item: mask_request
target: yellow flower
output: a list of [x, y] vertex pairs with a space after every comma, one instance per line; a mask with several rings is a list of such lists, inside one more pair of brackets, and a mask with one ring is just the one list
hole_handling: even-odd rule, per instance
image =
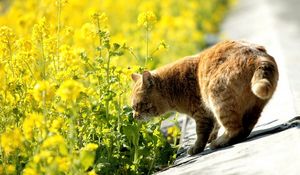
[[39, 175], [39, 174], [36, 169], [35, 169], [31, 167], [26, 167], [23, 171], [23, 175]]
[[163, 39], [159, 44], [158, 49], [158, 50], [167, 49], [169, 47], [165, 42]]
[[68, 153], [67, 145], [65, 140], [61, 135], [57, 134], [58, 135], [54, 135], [47, 138], [42, 144], [41, 148], [44, 149], [52, 149], [57, 150], [58, 148], [59, 153], [62, 155], [67, 155]]
[[68, 26], [64, 28], [63, 32], [65, 35], [65, 37], [72, 37], [72, 36], [74, 33], [74, 29], [72, 27]]
[[88, 38], [96, 38], [97, 36], [97, 26], [96, 28], [95, 24], [89, 23], [85, 23], [81, 28], [81, 36], [83, 39]]
[[35, 155], [34, 154], [33, 161], [36, 165], [37, 164], [41, 161], [48, 159], [50, 157], [52, 157], [52, 153], [48, 150], [42, 150], [41, 152]]
[[32, 91], [32, 94], [35, 100], [39, 102], [42, 102], [43, 100], [47, 101], [51, 101], [55, 93], [53, 92], [55, 91], [54, 86], [49, 83], [49, 81], [44, 80], [42, 81], [37, 82]]
[[66, 5], [67, 3], [68, 5], [68, 0], [56, 0], [55, 3], [56, 6], [58, 6], [62, 7]]
[[84, 90], [84, 86], [79, 82], [71, 79], [69, 80], [67, 80], [61, 84], [61, 85], [57, 91], [57, 95], [61, 97], [62, 100], [66, 101], [70, 101], [75, 102], [78, 97], [81, 91], [82, 92]]
[[108, 18], [106, 14], [104, 13], [99, 14], [99, 12], [91, 12], [91, 15], [90, 15], [92, 19], [93, 24], [99, 28], [97, 29], [106, 29], [107, 27]]
[[151, 30], [154, 26], [157, 21], [157, 19], [155, 15], [152, 11], [149, 11], [139, 14], [138, 19], [138, 25], [143, 27], [147, 30]]
[[12, 44], [13, 42], [14, 37], [15, 39], [15, 35], [12, 30], [12, 29], [6, 26], [2, 26], [1, 28], [0, 26], [0, 43], [8, 44]]
[[81, 69], [82, 61], [76, 52], [78, 51], [76, 49], [72, 49], [69, 45], [65, 45], [65, 44], [60, 46], [60, 52], [61, 62], [65, 65], [62, 67], [67, 67], [73, 70], [79, 71], [77, 70]]
[[58, 133], [58, 130], [62, 128], [64, 120], [62, 119], [64, 118], [59, 118], [61, 117], [54, 119], [49, 130], [54, 133]]
[[0, 165], [0, 174], [4, 174], [5, 173], [4, 170], [3, 165]]
[[42, 147], [43, 148], [49, 148], [54, 147], [59, 145], [63, 145], [61, 144], [65, 145], [65, 141], [63, 137], [60, 135], [54, 135], [49, 137], [43, 142]]
[[93, 143], [88, 143], [83, 149], [82, 147], [83, 150], [92, 151], [96, 150], [98, 147], [98, 145]]
[[30, 113], [25, 119], [23, 123], [23, 131], [24, 135], [27, 140], [31, 140], [34, 136], [34, 130], [37, 129], [40, 133], [43, 128], [44, 122], [43, 124], [44, 119], [43, 115], [39, 113]]
[[16, 45], [18, 49], [23, 51], [26, 52], [30, 52], [32, 49], [32, 43], [28, 40], [26, 40], [22, 38], [23, 39], [19, 39], [16, 41]]
[[96, 170], [91, 170], [93, 171], [89, 171], [88, 174], [89, 175], [96, 175], [98, 174], [94, 171]]
[[177, 137], [180, 135], [180, 130], [177, 126], [173, 126], [169, 128], [168, 128], [167, 132], [168, 136], [171, 136], [176, 138]]
[[15, 165], [9, 164], [6, 168], [7, 173], [10, 174], [15, 174], [16, 169]]
[[36, 41], [37, 43], [41, 43], [44, 39], [49, 37], [50, 32], [49, 30], [49, 26], [46, 22], [46, 18], [45, 17], [41, 19], [38, 23], [39, 24], [35, 24], [33, 27], [32, 33], [32, 37], [33, 41]]
[[2, 26], [1, 28], [0, 26], [0, 57], [1, 59], [6, 58], [12, 58], [12, 49], [14, 42], [15, 38], [15, 34], [13, 33], [12, 29], [6, 26]]
[[0, 85], [0, 90], [5, 90], [6, 88], [6, 74], [4, 68], [5, 68], [4, 64], [0, 63], [0, 81], [1, 87]]
[[17, 128], [11, 131], [4, 132], [1, 136], [1, 141], [0, 139], [2, 150], [3, 148], [4, 153], [8, 155], [9, 154], [15, 150], [22, 147], [22, 135], [20, 129]]
[[49, 37], [44, 40], [44, 45], [45, 49], [44, 50], [45, 54], [49, 55], [53, 54], [52, 55], [56, 53], [57, 43], [57, 42], [56, 38], [52, 37]]
[[64, 172], [68, 172], [70, 168], [71, 162], [71, 160], [67, 157], [57, 157], [56, 156], [55, 161], [58, 165], [58, 167], [59, 171]]

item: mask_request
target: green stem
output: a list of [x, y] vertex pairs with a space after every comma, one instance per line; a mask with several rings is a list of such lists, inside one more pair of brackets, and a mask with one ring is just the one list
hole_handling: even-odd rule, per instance
[[[107, 65], [106, 70], [107, 86], [107, 93], [111, 92], [110, 91], [110, 61], [111, 57], [109, 53], [109, 50], [108, 52]], [[108, 120], [109, 112], [109, 102], [107, 99], [106, 104], [106, 117]]]
[[[121, 100], [122, 94], [123, 92], [119, 94], [118, 101], [118, 123], [117, 130], [120, 134], [121, 122]], [[120, 74], [119, 72], [118, 77], [119, 82], [118, 83], [119, 89], [123, 89], [122, 88], [120, 80]]]
[[[47, 123], [47, 117], [46, 102], [46, 92], [44, 89], [42, 92], [42, 104], [43, 108], [42, 112], [43, 110], [44, 121], [44, 125], [48, 124]], [[46, 133], [46, 137], [47, 137], [49, 130], [48, 132], [48, 127], [45, 127]]]
[[34, 80], [36, 81], [36, 79], [33, 72], [30, 67], [30, 66], [27, 61], [23, 60], [26, 65], [28, 68]]
[[43, 37], [41, 39], [41, 48], [42, 56], [43, 64], [43, 68], [42, 73], [43, 71], [42, 76], [43, 74], [42, 79], [45, 80], [46, 78], [46, 60], [44, 52]]
[[56, 63], [54, 58], [53, 64], [54, 62], [54, 67], [56, 71], [59, 69], [59, 48], [60, 42], [59, 44], [60, 37], [61, 21], [61, 0], [58, 1], [57, 17], [57, 41], [56, 45], [57, 43], [56, 49], [57, 65], [56, 67]]
[[151, 173], [152, 168], [153, 170], [154, 163], [156, 159], [156, 152], [155, 150], [153, 160], [151, 162], [150, 169], [149, 167], [148, 175], [152, 174]]
[[[98, 17], [97, 19], [97, 26], [99, 41], [99, 45], [101, 48], [102, 44], [102, 40], [100, 34], [100, 22]], [[99, 56], [102, 57], [102, 50], [100, 47], [99, 52]]]
[[[139, 131], [137, 131], [138, 133], [136, 134], [138, 134], [137, 138], [138, 139], [133, 142], [134, 150], [134, 159], [133, 164], [134, 162], [137, 166], [139, 162], [139, 149], [138, 151], [139, 145]], [[140, 129], [139, 123], [138, 126]]]
[[134, 159], [133, 163], [138, 164], [139, 160], [137, 159], [139, 158], [138, 145], [134, 145]]
[[145, 66], [146, 68], [148, 60], [149, 56], [149, 31], [147, 26], [146, 31], [146, 55], [144, 68]]
[[150, 56], [151, 58], [154, 54], [155, 53], [160, 49], [156, 48], [155, 50], [151, 52]]
[[140, 61], [140, 60], [133, 51], [132, 48], [128, 48], [129, 53], [133, 56], [134, 56], [134, 57], [136, 60]]
[[[78, 140], [76, 128], [75, 129], [77, 118], [77, 110], [76, 112], [77, 107], [75, 102], [73, 102], [72, 109], [71, 119], [70, 128], [69, 127], [70, 131], [70, 140], [71, 148], [76, 149], [75, 148], [75, 146]], [[72, 151], [70, 148], [70, 154]]]

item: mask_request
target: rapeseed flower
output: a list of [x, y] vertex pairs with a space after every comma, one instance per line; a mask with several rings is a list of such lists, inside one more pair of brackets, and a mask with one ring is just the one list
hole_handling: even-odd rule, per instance
[[60, 145], [65, 144], [65, 142], [64, 138], [60, 135], [55, 135], [48, 137], [42, 144], [42, 148], [50, 148], [55, 147]]
[[63, 118], [59, 117], [53, 120], [50, 129], [49, 127], [49, 131], [54, 133], [58, 133], [59, 130], [62, 129], [63, 125], [64, 125], [64, 121]]
[[31, 167], [25, 167], [25, 169], [23, 171], [23, 175], [39, 175], [40, 173], [35, 169]]
[[23, 39], [25, 38], [21, 38], [16, 41], [16, 45], [18, 49], [19, 50], [23, 52], [29, 52], [31, 51], [33, 47], [31, 41], [29, 40]]
[[146, 11], [148, 12], [144, 12], [140, 14], [139, 13], [138, 20], [138, 25], [143, 27], [147, 30], [151, 30], [157, 22], [157, 19], [155, 15], [152, 11]]
[[0, 141], [0, 143], [1, 147], [6, 155], [8, 155], [17, 149], [21, 148], [23, 143], [22, 141], [23, 141], [21, 130], [18, 128], [13, 129], [15, 130], [7, 131], [1, 134]]
[[101, 13], [101, 14], [98, 12], [91, 12], [91, 14], [90, 14], [93, 24], [98, 27], [98, 30], [102, 29], [106, 29], [108, 25], [108, 18], [106, 14], [107, 13]]
[[0, 90], [5, 90], [6, 88], [6, 80], [5, 65], [4, 64], [0, 62], [0, 81], [1, 87], [0, 85]]
[[61, 172], [68, 172], [70, 168], [71, 164], [71, 161], [69, 157], [63, 157], [57, 156], [54, 160], [55, 162], [58, 166], [58, 170]]
[[98, 147], [98, 145], [93, 143], [89, 143], [82, 149], [84, 150], [91, 151], [95, 151]]
[[34, 136], [35, 131], [39, 132], [41, 134], [42, 131], [45, 126], [44, 125], [44, 118], [42, 114], [38, 113], [30, 113], [32, 114], [28, 114], [23, 123], [23, 132], [26, 140], [31, 140], [35, 137]]
[[16, 36], [15, 35], [12, 29], [6, 26], [2, 26], [1, 28], [0, 26], [0, 43], [8, 45], [8, 44], [12, 44]]
[[74, 102], [78, 97], [81, 91], [82, 92], [84, 90], [84, 86], [79, 82], [75, 80], [70, 79], [63, 82], [57, 91], [57, 95], [61, 97], [61, 99], [65, 101], [69, 101]]
[[6, 170], [7, 174], [15, 174], [16, 172], [16, 166], [11, 164], [10, 164], [6, 166]]
[[98, 174], [94, 171], [96, 170], [91, 170], [93, 171], [89, 171], [88, 174], [89, 175], [96, 175]]
[[95, 24], [91, 23], [87, 22], [89, 23], [85, 23], [81, 28], [81, 35], [82, 39], [89, 38], [96, 38], [97, 36], [97, 28]]
[[51, 85], [49, 81], [43, 80], [38, 82], [37, 82], [34, 87], [32, 91], [32, 94], [35, 100], [39, 102], [47, 101], [51, 101], [55, 94], [55, 90], [54, 85]]
[[32, 35], [32, 40], [37, 42], [38, 43], [42, 43], [44, 40], [45, 39], [49, 37], [50, 32], [49, 28], [50, 28], [47, 22], [46, 23], [46, 19], [45, 17], [41, 19], [38, 23], [33, 26]]
[[46, 151], [47, 150], [53, 150], [58, 151], [59, 154], [60, 152], [60, 155], [66, 155], [68, 154], [67, 143], [62, 135], [58, 134], [50, 136], [42, 143], [41, 148]]

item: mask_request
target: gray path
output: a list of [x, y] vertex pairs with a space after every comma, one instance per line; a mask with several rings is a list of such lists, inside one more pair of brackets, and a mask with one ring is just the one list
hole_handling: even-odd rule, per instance
[[[290, 129], [285, 130], [290, 124], [282, 124], [300, 114], [300, 0], [239, 0], [239, 2], [229, 15], [222, 26], [222, 34], [225, 39], [241, 39], [266, 46], [268, 53], [275, 57], [279, 67], [280, 79], [277, 90], [272, 99], [263, 112], [262, 116], [252, 134], [253, 137], [242, 143], [213, 152], [208, 149], [199, 155], [193, 156], [188, 156], [183, 153], [177, 160], [174, 166], [157, 174], [171, 174], [175, 175], [180, 174], [279, 174], [292, 175], [300, 173], [300, 133], [299, 120], [297, 126]], [[193, 142], [195, 138], [195, 125], [192, 119], [190, 120], [185, 131], [182, 146], [184, 152]], [[269, 131], [273, 134], [264, 134], [257, 137], [257, 133]], [[274, 133], [282, 130], [282, 132]]]

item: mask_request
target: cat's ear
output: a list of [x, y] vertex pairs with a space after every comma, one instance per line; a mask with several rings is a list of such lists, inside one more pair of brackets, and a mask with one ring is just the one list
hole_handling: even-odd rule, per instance
[[130, 75], [132, 76], [131, 77], [133, 80], [135, 82], [142, 77], [140, 76], [142, 75], [134, 73]]
[[153, 77], [149, 71], [144, 71], [142, 75], [143, 85], [143, 86], [147, 87], [147, 88], [152, 86], [154, 83]]

